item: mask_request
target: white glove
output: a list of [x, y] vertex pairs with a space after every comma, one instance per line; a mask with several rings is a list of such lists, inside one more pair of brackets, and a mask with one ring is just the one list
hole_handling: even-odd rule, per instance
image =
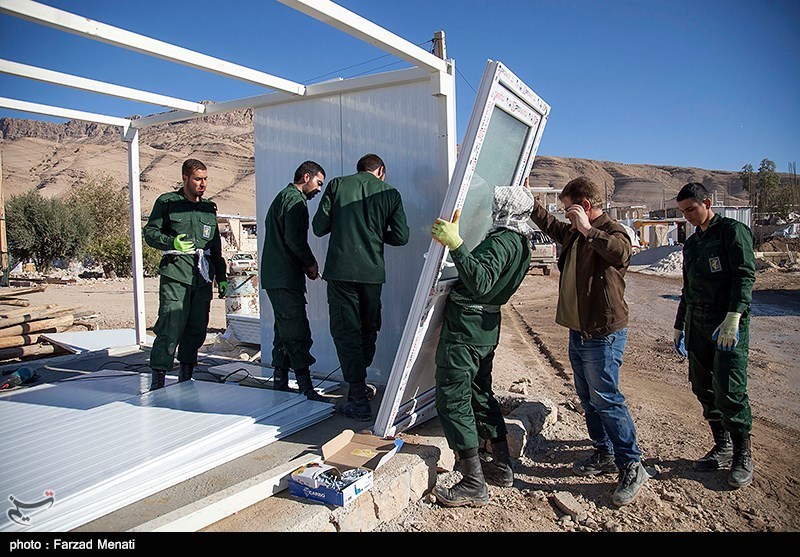
[[722, 323], [717, 327], [712, 335], [712, 340], [716, 340], [717, 349], [724, 351], [732, 351], [738, 343], [739, 339], [739, 324], [742, 313], [732, 312], [728, 312]]

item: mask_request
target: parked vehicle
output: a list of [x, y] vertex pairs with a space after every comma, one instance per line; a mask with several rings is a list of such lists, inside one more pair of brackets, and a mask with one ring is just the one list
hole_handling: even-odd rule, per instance
[[551, 240], [549, 236], [538, 230], [534, 230], [530, 243], [531, 253], [531, 259], [529, 271], [535, 268], [540, 268], [544, 275], [549, 275], [553, 267], [557, 262], [557, 247], [555, 242]]
[[247, 252], [237, 252], [229, 259], [229, 274], [242, 274], [248, 271], [255, 270], [257, 269], [257, 261], [254, 254]]

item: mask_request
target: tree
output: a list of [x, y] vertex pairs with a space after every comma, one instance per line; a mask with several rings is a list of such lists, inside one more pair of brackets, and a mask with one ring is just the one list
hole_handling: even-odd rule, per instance
[[776, 171], [776, 164], [765, 157], [760, 164], [757, 176], [757, 190], [760, 203], [759, 204], [762, 208], [762, 213], [782, 212], [782, 203], [781, 199], [783, 196], [780, 190], [781, 182], [780, 177]]
[[[94, 233], [89, 244], [88, 251], [100, 262], [107, 276], [132, 276], [132, 250], [130, 238], [130, 215], [128, 187], [119, 185], [110, 175], [100, 174], [89, 176], [86, 181], [75, 186], [67, 198], [68, 205], [73, 208], [82, 208], [89, 214], [94, 226]], [[161, 257], [161, 253], [143, 243], [143, 265], [145, 274], [153, 275], [157, 274], [158, 266]]]
[[75, 184], [66, 199], [67, 204], [72, 208], [79, 207], [88, 212], [94, 224], [94, 240], [102, 240], [121, 235], [128, 236], [129, 226], [129, 205], [127, 187], [119, 186], [109, 174], [100, 173], [95, 175], [89, 175], [85, 182]]
[[750, 196], [751, 204], [754, 200], [753, 184], [753, 177], [754, 169], [752, 165], [748, 163], [743, 166], [741, 171], [739, 175], [743, 185], [743, 189], [748, 192]]
[[10, 198], [6, 208], [9, 248], [10, 253], [17, 259], [22, 260], [32, 259], [40, 271], [48, 271], [56, 258], [69, 259], [83, 254], [92, 236], [94, 225], [88, 213], [80, 207], [70, 207], [61, 200], [44, 198], [37, 190]]

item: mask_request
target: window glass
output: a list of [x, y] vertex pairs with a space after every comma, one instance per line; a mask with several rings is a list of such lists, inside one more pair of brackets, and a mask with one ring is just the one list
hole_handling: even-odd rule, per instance
[[[491, 225], [493, 190], [494, 186], [511, 186], [530, 127], [507, 113], [495, 105], [492, 113], [487, 131], [481, 146], [476, 166], [470, 182], [468, 192], [461, 212], [459, 232], [467, 248], [471, 250], [483, 240]], [[442, 280], [456, 278], [457, 274], [449, 254], [447, 260], [448, 265], [442, 272]]]

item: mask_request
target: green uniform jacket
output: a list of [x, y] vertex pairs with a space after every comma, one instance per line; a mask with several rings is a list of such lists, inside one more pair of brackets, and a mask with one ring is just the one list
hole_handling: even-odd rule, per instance
[[[174, 239], [180, 234], [187, 234], [185, 240], [191, 238], [196, 248], [209, 249], [209, 276], [218, 282], [226, 281], [226, 266], [221, 250], [221, 242], [216, 217], [217, 208], [214, 202], [202, 199], [196, 203], [190, 202], [185, 196], [182, 189], [163, 194], [157, 198], [143, 231], [144, 241], [150, 246], [161, 251], [174, 250]], [[199, 273], [195, 254], [163, 255], [159, 268], [161, 275], [188, 285], [199, 286], [207, 283]]]
[[366, 171], [352, 175], [332, 179], [328, 184], [312, 223], [314, 234], [320, 237], [330, 233], [330, 237], [323, 277], [327, 280], [380, 284], [385, 283], [384, 244], [403, 247], [409, 240], [409, 231], [400, 193], [395, 188]]
[[746, 313], [752, 300], [752, 289], [755, 279], [754, 237], [750, 228], [737, 220], [715, 214], [705, 232], [698, 227], [695, 233], [686, 240], [683, 251], [683, 288], [674, 327], [680, 330], [684, 329], [687, 306], [692, 305], [709, 307], [724, 312]]
[[[448, 299], [445, 311], [445, 323], [440, 336], [443, 340], [476, 346], [495, 346], [499, 343], [500, 315], [499, 306], [506, 303], [517, 289], [528, 272], [530, 259], [530, 248], [526, 238], [512, 230], [502, 229], [490, 234], [470, 252], [464, 244], [450, 253], [459, 275], [459, 279], [453, 289], [455, 295], [469, 298], [470, 302], [458, 302]], [[482, 305], [496, 307], [482, 309]]]
[[305, 269], [315, 264], [316, 260], [307, 241], [309, 220], [306, 196], [291, 183], [277, 194], [268, 211], [265, 221], [265, 235], [260, 273], [261, 287], [265, 289], [285, 288], [305, 291]]

